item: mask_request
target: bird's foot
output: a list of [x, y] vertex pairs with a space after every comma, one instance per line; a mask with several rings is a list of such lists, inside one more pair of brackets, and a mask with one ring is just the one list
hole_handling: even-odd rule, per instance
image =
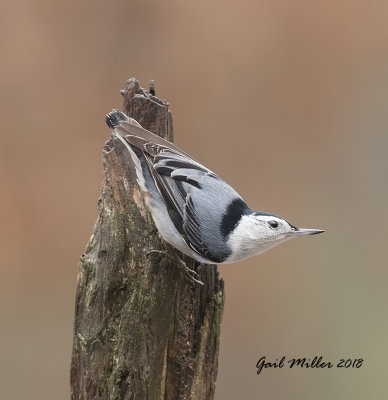
[[146, 253], [146, 255], [148, 258], [153, 255], [158, 254], [162, 254], [166, 256], [172, 260], [173, 262], [177, 261], [179, 265], [183, 268], [185, 275], [185, 276], [189, 281], [204, 285], [204, 283], [198, 279], [194, 277], [199, 275], [198, 274], [195, 270], [189, 268], [185, 262], [180, 258], [178, 254], [173, 255], [169, 252], [162, 250], [151, 250]]

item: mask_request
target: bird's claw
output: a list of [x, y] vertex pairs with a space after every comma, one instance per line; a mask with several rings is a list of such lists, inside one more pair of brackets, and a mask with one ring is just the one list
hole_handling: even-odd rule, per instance
[[204, 285], [205, 284], [201, 281], [195, 278], [194, 276], [198, 276], [198, 273], [194, 270], [189, 268], [185, 262], [178, 255], [172, 256], [169, 252], [161, 250], [151, 250], [146, 253], [146, 257], [149, 258], [153, 255], [156, 254], [162, 254], [167, 256], [168, 257], [173, 261], [178, 261], [178, 262], [183, 268], [185, 273], [185, 277], [189, 280], [193, 282], [195, 282], [199, 284]]

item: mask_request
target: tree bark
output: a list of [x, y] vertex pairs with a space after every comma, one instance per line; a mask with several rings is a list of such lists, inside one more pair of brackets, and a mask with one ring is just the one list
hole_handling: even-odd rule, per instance
[[[105, 144], [103, 152], [104, 177], [101, 196], [98, 202], [98, 218], [91, 237], [80, 260], [76, 296], [74, 337], [71, 370], [71, 400], [110, 399], [166, 399], [170, 400], [203, 399], [212, 399], [214, 395], [218, 358], [220, 329], [224, 300], [224, 285], [218, 274], [216, 265], [200, 265], [187, 256], [179, 255], [190, 268], [197, 270], [203, 286], [187, 280], [176, 258], [177, 251], [160, 238], [137, 184], [130, 155], [115, 136], [111, 136]], [[124, 98], [124, 111], [147, 129], [169, 140], [173, 141], [173, 129], [172, 116], [166, 101], [159, 99], [140, 87], [134, 78], [128, 80], [122, 93]], [[147, 257], [147, 252], [157, 249], [168, 253]]]

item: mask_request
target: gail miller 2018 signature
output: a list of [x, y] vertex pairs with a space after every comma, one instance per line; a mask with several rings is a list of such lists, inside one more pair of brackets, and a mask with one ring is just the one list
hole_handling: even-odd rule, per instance
[[337, 363], [328, 362], [324, 361], [322, 356], [316, 356], [313, 358], [291, 358], [286, 361], [286, 356], [281, 357], [279, 362], [277, 358], [274, 362], [267, 361], [266, 356], [262, 356], [257, 362], [256, 365], [257, 371], [257, 375], [261, 373], [263, 369], [270, 368], [282, 368], [288, 364], [290, 369], [294, 367], [307, 368], [327, 368], [329, 369], [334, 367], [341, 368], [360, 368], [363, 364], [364, 360], [363, 358], [345, 359], [340, 359]]

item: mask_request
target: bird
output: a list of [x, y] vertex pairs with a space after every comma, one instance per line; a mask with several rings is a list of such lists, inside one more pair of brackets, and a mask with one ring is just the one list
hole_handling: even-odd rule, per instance
[[251, 210], [241, 196], [228, 184], [208, 168], [172, 143], [145, 129], [134, 119], [116, 108], [106, 115], [106, 124], [128, 151], [135, 167], [137, 183], [144, 195], [144, 199], [162, 238], [181, 252], [203, 264], [228, 264], [237, 262], [262, 253], [293, 238], [303, 236], [320, 234], [325, 230], [296, 227], [280, 216], [266, 212]]

